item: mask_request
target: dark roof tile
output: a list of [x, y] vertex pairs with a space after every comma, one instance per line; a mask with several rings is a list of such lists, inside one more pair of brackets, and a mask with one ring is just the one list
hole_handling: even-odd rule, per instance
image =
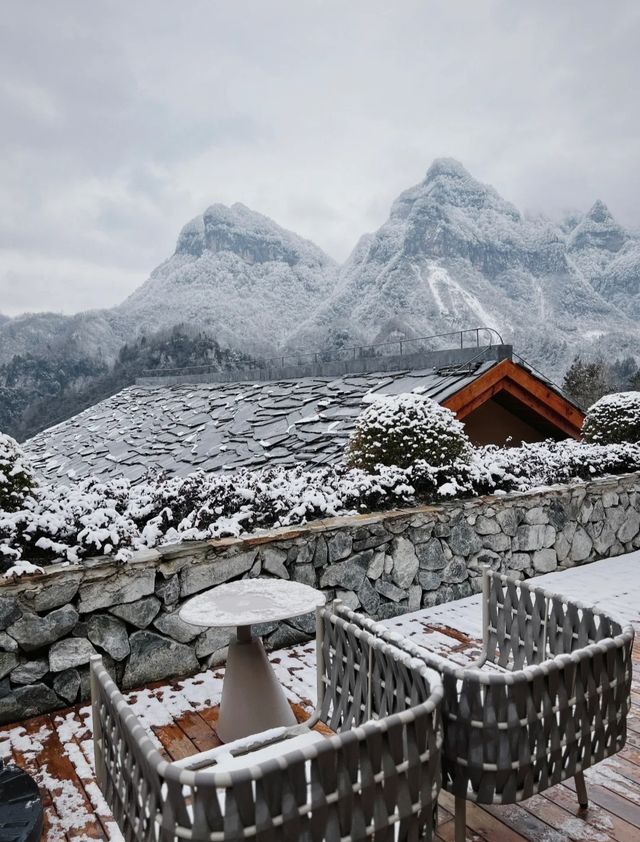
[[132, 481], [140, 481], [150, 469], [183, 476], [197, 469], [212, 471], [269, 465], [330, 464], [339, 461], [356, 419], [372, 396], [415, 391], [442, 401], [481, 375], [496, 362], [486, 362], [473, 375], [438, 375], [433, 370], [389, 372], [256, 383], [230, 383], [133, 386], [28, 441], [25, 446], [40, 474], [49, 479], [64, 477], [71, 468], [78, 476], [128, 476]]

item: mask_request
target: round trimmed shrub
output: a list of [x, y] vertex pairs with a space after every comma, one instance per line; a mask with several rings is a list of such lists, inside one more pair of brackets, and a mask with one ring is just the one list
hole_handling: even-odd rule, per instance
[[358, 418], [347, 448], [346, 460], [349, 467], [364, 469], [370, 472], [378, 465], [406, 468], [421, 460], [434, 468], [452, 464], [469, 448], [469, 440], [465, 433], [463, 424], [457, 420], [453, 412], [432, 400], [413, 393], [394, 396], [383, 396], [376, 398]]
[[640, 392], [632, 391], [606, 395], [594, 403], [587, 412], [582, 431], [584, 440], [591, 443], [606, 444], [629, 442], [640, 442]]
[[24, 453], [16, 441], [6, 434], [0, 433], [0, 510], [12, 512], [22, 508], [25, 500], [29, 497], [36, 484], [34, 473]]

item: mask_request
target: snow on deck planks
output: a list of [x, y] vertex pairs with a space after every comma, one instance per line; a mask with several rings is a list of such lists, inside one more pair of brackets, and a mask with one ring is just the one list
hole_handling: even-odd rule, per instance
[[[627, 746], [621, 753], [586, 772], [591, 807], [585, 812], [579, 808], [570, 781], [518, 805], [488, 808], [469, 803], [467, 813], [467, 839], [471, 842], [636, 842], [640, 837], [640, 679], [634, 680]], [[85, 705], [0, 728], [0, 756], [16, 763], [34, 775], [41, 789], [46, 815], [44, 842], [95, 840], [123, 841], [95, 782], [92, 751], [90, 706]], [[183, 680], [151, 685], [129, 694], [129, 702], [166, 757], [176, 759], [219, 745], [216, 728], [224, 668], [217, 668]], [[624, 621], [632, 621], [640, 629], [640, 553], [635, 553], [538, 578], [549, 588], [587, 602], [595, 602]], [[478, 596], [386, 620], [386, 624], [420, 644], [462, 663], [477, 656], [481, 631], [481, 610]], [[316, 693], [315, 643], [310, 643], [272, 653], [271, 660], [299, 721], [310, 712]], [[453, 797], [443, 792], [440, 799], [438, 842], [453, 842]], [[634, 650], [634, 665], [640, 666], [640, 642]]]

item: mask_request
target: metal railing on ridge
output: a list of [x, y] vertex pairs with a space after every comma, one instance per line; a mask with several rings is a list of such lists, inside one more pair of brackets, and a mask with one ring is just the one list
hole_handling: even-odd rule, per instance
[[[309, 351], [292, 352], [268, 358], [258, 358], [251, 364], [238, 365], [237, 370], [257, 369], [266, 369], [277, 366], [283, 369], [287, 366], [298, 367], [315, 363], [336, 362], [348, 359], [356, 359], [364, 357], [387, 356], [397, 355], [402, 356], [428, 350], [443, 350], [443, 348], [425, 348], [417, 343], [431, 343], [456, 336], [455, 346], [462, 349], [470, 347], [481, 347], [480, 340], [489, 341], [487, 347], [497, 344], [503, 345], [504, 341], [498, 330], [483, 326], [421, 337], [407, 338], [366, 345], [327, 349], [323, 351]], [[217, 373], [221, 370], [213, 364], [176, 368], [160, 368], [143, 370], [141, 377], [158, 377]]]

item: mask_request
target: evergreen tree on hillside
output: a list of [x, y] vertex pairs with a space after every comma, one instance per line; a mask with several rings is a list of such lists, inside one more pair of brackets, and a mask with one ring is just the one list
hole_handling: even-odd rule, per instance
[[591, 361], [585, 361], [578, 355], [574, 359], [572, 364], [565, 374], [563, 385], [564, 392], [579, 405], [586, 409], [606, 394], [610, 393], [615, 388], [613, 375], [610, 367], [601, 360]]
[[633, 357], [628, 356], [622, 359], [616, 359], [611, 365], [611, 370], [614, 388], [615, 391], [628, 391], [629, 389], [636, 390], [633, 385], [634, 381], [637, 381], [639, 372], [637, 364]]

